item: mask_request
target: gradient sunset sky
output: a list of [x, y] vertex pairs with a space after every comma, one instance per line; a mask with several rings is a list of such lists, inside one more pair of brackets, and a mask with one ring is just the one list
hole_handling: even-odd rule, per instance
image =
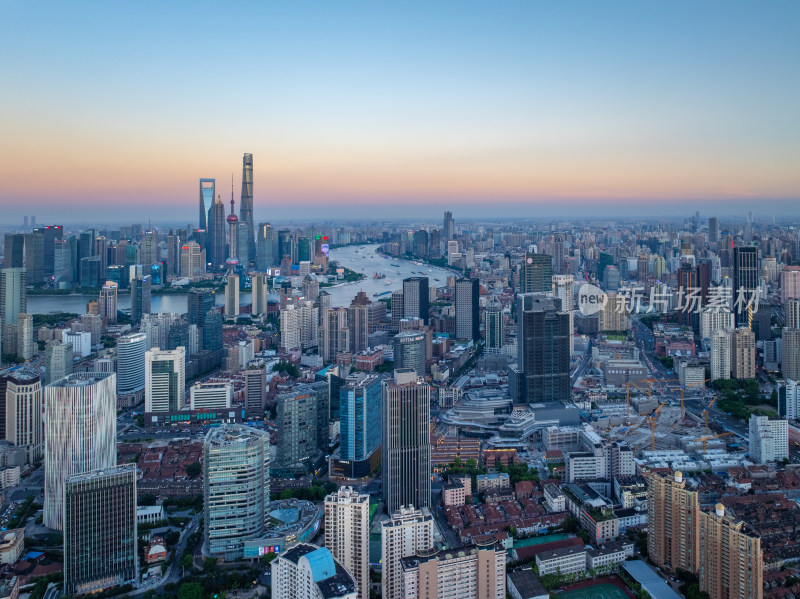
[[226, 202], [233, 172], [238, 207], [242, 152], [254, 153], [255, 219], [325, 216], [432, 214], [447, 206], [463, 213], [500, 215], [586, 212], [623, 204], [665, 215], [682, 203], [690, 213], [699, 205], [724, 212], [754, 201], [795, 213], [800, 190], [800, 1], [489, 1], [107, 2], [40, 2], [0, 0], [0, 204], [5, 225], [34, 213], [39, 221], [166, 219], [195, 221], [199, 177], [214, 177]]

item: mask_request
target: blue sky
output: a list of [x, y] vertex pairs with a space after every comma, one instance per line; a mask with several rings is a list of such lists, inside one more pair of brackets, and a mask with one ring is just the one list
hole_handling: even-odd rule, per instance
[[290, 215], [300, 206], [322, 206], [335, 211], [368, 204], [376, 213], [399, 206], [462, 206], [477, 213], [491, 203], [526, 206], [632, 204], [662, 210], [666, 202], [735, 204], [755, 200], [787, 203], [800, 195], [800, 93], [800, 2], [470, 2], [36, 3], [0, 0], [0, 109], [0, 204], [11, 214], [48, 213], [60, 219], [66, 205], [137, 216], [157, 210], [194, 219], [198, 178], [215, 176], [222, 191], [234, 173], [237, 203], [242, 152], [254, 153], [256, 218], [266, 219], [273, 213]]

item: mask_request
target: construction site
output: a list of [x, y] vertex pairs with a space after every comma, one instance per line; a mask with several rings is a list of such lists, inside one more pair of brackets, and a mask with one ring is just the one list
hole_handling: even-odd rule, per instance
[[716, 400], [712, 398], [699, 416], [685, 410], [682, 391], [680, 397], [655, 395], [648, 389], [635, 395], [631, 394], [631, 386], [628, 385], [625, 402], [600, 404], [593, 414], [593, 426], [600, 435], [611, 441], [624, 440], [636, 451], [682, 450], [688, 453], [704, 453], [709, 450], [726, 450], [729, 443], [735, 443], [732, 433], [715, 431], [709, 424], [708, 411], [714, 404]]

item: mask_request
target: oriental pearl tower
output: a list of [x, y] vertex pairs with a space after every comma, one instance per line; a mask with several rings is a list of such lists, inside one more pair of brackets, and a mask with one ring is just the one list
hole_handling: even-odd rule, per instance
[[229, 227], [229, 256], [225, 263], [229, 273], [235, 270], [239, 263], [236, 255], [237, 247], [237, 232], [239, 220], [235, 213], [235, 203], [233, 197], [231, 199], [231, 212], [226, 219]]

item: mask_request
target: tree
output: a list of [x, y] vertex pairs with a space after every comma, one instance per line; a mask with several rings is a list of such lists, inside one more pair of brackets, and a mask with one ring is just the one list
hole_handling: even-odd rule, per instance
[[178, 543], [180, 539], [180, 533], [176, 531], [170, 531], [166, 536], [165, 540], [168, 546], [174, 545]]
[[208, 573], [212, 572], [216, 570], [217, 564], [217, 560], [213, 558], [205, 558], [203, 565], [203, 570]]
[[182, 583], [178, 590], [178, 599], [203, 599], [203, 586], [198, 582]]
[[288, 489], [284, 489], [280, 495], [280, 499], [284, 500], [293, 498], [294, 496], [292, 489], [286, 488]]
[[192, 553], [186, 552], [181, 559], [181, 566], [185, 569], [191, 569], [193, 565], [193, 558]]
[[270, 551], [261, 558], [261, 562], [262, 566], [266, 567], [269, 566], [272, 561], [276, 556], [275, 552]]
[[191, 478], [195, 478], [201, 473], [202, 469], [200, 462], [194, 462], [189, 464], [186, 468], [187, 475]]
[[140, 506], [152, 506], [156, 505], [156, 496], [153, 494], [145, 494], [141, 496], [138, 502]]

